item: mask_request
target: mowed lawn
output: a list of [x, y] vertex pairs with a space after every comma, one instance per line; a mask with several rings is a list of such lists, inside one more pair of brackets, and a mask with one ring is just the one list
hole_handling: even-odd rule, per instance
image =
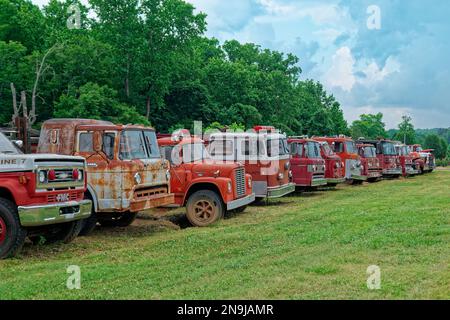
[[[450, 299], [450, 170], [439, 170], [433, 174], [412, 178], [355, 187], [343, 186], [334, 191], [319, 192], [288, 197], [267, 206], [252, 206], [244, 213], [230, 217], [214, 227], [202, 229], [180, 229], [168, 222], [141, 220], [127, 229], [99, 229], [93, 236], [79, 239], [69, 245], [35, 246], [27, 245], [19, 258], [0, 262], [0, 299], [434, 299]], [[66, 289], [67, 269], [71, 264], [81, 267], [81, 290]], [[373, 264], [381, 268], [381, 290], [367, 289], [367, 268]]]

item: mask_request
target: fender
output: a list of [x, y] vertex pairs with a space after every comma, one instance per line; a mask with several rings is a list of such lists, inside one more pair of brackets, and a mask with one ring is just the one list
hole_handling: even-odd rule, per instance
[[96, 193], [93, 188], [92, 188], [90, 184], [87, 185], [87, 190], [90, 194], [92, 196], [92, 200], [94, 207], [94, 211], [97, 212], [98, 212], [98, 197]]
[[192, 188], [199, 184], [209, 184], [215, 186], [219, 191], [222, 199], [225, 203], [229, 202], [227, 201], [228, 195], [233, 195], [227, 193], [227, 185], [231, 180], [230, 178], [220, 177], [216, 178], [206, 177], [205, 178], [201, 178], [195, 179], [195, 182], [191, 183], [188, 187], [183, 198], [183, 203], [186, 203], [187, 199], [187, 196]]

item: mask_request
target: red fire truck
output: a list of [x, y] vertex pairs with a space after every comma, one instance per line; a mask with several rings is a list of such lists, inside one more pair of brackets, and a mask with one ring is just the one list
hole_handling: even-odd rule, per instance
[[171, 162], [171, 190], [175, 197], [176, 206], [186, 206], [186, 216], [192, 225], [200, 227], [207, 226], [216, 222], [223, 217], [226, 211], [244, 212], [247, 205], [255, 201], [255, 195], [252, 191], [252, 179], [250, 175], [246, 174], [244, 166], [238, 163], [222, 163], [212, 160], [208, 153], [202, 140], [191, 136], [188, 131], [180, 131], [169, 137], [159, 137], [158, 141], [162, 156]]
[[321, 155], [324, 160], [325, 158], [326, 166], [325, 177], [327, 180], [327, 186], [334, 187], [341, 183], [343, 183], [346, 181], [345, 177], [344, 164], [341, 158], [334, 152], [330, 146], [326, 141], [321, 141], [323, 142], [319, 142], [321, 150]]
[[357, 145], [363, 168], [363, 175], [367, 176], [369, 182], [377, 182], [382, 178], [383, 174], [383, 169], [381, 165], [380, 161], [377, 157], [376, 149], [373, 145], [369, 144], [359, 144]]
[[402, 169], [398, 155], [396, 150], [395, 145], [392, 141], [384, 139], [372, 140], [361, 138], [357, 141], [362, 144], [368, 144], [372, 145], [376, 148], [377, 152], [377, 156], [380, 161], [383, 168], [383, 176], [389, 178], [399, 178], [402, 174]]
[[275, 128], [271, 127], [257, 126], [250, 132], [241, 133], [223, 132], [208, 134], [207, 140], [209, 152], [213, 159], [220, 161], [231, 162], [240, 162], [244, 164], [247, 173], [251, 174], [253, 183], [253, 191], [255, 192], [257, 200], [267, 198], [276, 198], [284, 196], [295, 191], [295, 184], [291, 182], [292, 174], [291, 170], [289, 149], [286, 135], [279, 133]]
[[308, 187], [318, 187], [327, 185], [327, 181], [325, 177], [325, 160], [321, 157], [320, 145], [317, 141], [304, 137], [290, 137], [288, 140], [291, 157], [291, 169], [293, 177], [293, 181], [297, 187], [303, 188]]
[[402, 169], [402, 173], [404, 177], [411, 176], [419, 174], [419, 170], [414, 162], [414, 158], [410, 151], [409, 147], [406, 145], [399, 142], [396, 145], [397, 154], [399, 157], [400, 162]]

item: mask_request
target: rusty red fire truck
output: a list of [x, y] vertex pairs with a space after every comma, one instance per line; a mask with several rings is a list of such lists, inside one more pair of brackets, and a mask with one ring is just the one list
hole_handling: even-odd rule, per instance
[[186, 216], [192, 225], [202, 227], [215, 223], [225, 215], [226, 211], [243, 212], [248, 205], [255, 201], [255, 195], [252, 191], [252, 177], [245, 172], [245, 167], [238, 163], [222, 163], [212, 160], [201, 138], [194, 137], [186, 130], [180, 130], [169, 136], [161, 136], [158, 140], [162, 156], [171, 162], [171, 190], [175, 197], [176, 206], [186, 206]]
[[392, 178], [399, 178], [402, 174], [402, 169], [395, 145], [392, 141], [384, 139], [373, 140], [361, 138], [357, 141], [362, 144], [368, 144], [373, 145], [376, 149], [378, 158], [383, 168], [383, 177]]
[[343, 183], [346, 181], [345, 177], [344, 164], [342, 160], [331, 148], [327, 141], [324, 141], [319, 142], [321, 150], [321, 157], [325, 160], [326, 164], [325, 178], [327, 179], [327, 186], [331, 187], [335, 187], [339, 184]]
[[397, 142], [395, 146], [396, 148], [397, 154], [399, 158], [400, 164], [402, 168], [402, 175], [405, 177], [411, 176], [419, 174], [420, 170], [416, 167], [416, 163], [414, 162], [414, 158], [410, 151], [410, 148], [405, 144], [400, 143], [402, 142]]
[[162, 159], [154, 129], [141, 126], [129, 125], [115, 125], [111, 122], [95, 120], [71, 119], [53, 119], [45, 122], [42, 126], [38, 149], [38, 153], [57, 153], [67, 155], [78, 155], [86, 159], [88, 176], [86, 198], [93, 200], [93, 214], [88, 218], [80, 235], [86, 235], [93, 231], [98, 222], [103, 226], [117, 226], [124, 227], [130, 225], [134, 220], [138, 212], [157, 207], [174, 203], [174, 196], [170, 192], [170, 166], [168, 161]]

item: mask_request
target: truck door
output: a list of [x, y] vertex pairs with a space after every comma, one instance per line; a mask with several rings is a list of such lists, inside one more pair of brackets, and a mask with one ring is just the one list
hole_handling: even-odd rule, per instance
[[104, 212], [112, 212], [122, 209], [122, 170], [121, 161], [116, 157], [117, 139], [117, 132], [92, 131], [78, 131], [77, 148], [77, 154], [86, 158], [87, 162], [88, 183], [90, 191], [92, 192], [97, 204], [97, 211]]
[[293, 182], [298, 185], [305, 184], [305, 178], [307, 169], [305, 160], [304, 159], [304, 145], [301, 143], [295, 143], [295, 142], [290, 145], [291, 161], [291, 168], [293, 176]]

